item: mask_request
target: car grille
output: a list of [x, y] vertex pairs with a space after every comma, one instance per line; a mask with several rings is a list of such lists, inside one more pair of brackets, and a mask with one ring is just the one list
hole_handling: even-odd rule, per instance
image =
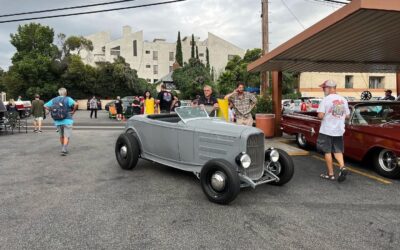
[[244, 174], [253, 180], [255, 180], [261, 178], [263, 174], [264, 166], [264, 157], [265, 159], [264, 150], [264, 134], [260, 133], [261, 134], [254, 134], [249, 136], [247, 140], [247, 148], [246, 152], [250, 157], [252, 161], [252, 162], [249, 168], [245, 169]]

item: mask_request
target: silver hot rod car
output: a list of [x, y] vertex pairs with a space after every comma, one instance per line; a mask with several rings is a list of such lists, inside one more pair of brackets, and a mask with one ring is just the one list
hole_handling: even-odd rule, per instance
[[192, 172], [199, 178], [204, 193], [210, 201], [222, 204], [227, 204], [235, 199], [239, 192], [241, 187], [250, 187], [254, 188], [258, 185], [267, 183], [282, 185], [291, 180], [294, 172], [293, 161], [287, 153], [279, 149], [269, 148], [265, 150], [264, 141], [264, 135], [261, 130], [251, 127], [232, 124], [217, 118], [210, 118], [205, 110], [199, 107], [182, 107], [176, 109], [176, 113], [170, 114], [140, 115], [130, 118], [127, 123], [125, 131], [118, 137], [115, 147], [116, 158], [121, 168], [128, 170], [133, 169], [140, 158], [148, 160], [179, 169]]

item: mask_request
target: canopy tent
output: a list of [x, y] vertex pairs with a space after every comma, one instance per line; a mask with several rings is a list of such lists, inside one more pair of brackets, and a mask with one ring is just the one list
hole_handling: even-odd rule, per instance
[[280, 134], [280, 124], [282, 71], [303, 72], [364, 72], [397, 73], [397, 94], [400, 95], [400, 34], [399, 30], [400, 24], [400, 0], [354, 0], [353, 1], [278, 47], [247, 66], [249, 72], [273, 71], [273, 99], [276, 118], [276, 134]]

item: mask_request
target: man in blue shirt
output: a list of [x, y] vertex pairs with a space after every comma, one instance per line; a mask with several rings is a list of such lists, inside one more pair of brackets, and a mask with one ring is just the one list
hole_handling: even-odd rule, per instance
[[60, 120], [54, 120], [54, 123], [57, 127], [60, 137], [61, 147], [62, 145], [61, 154], [64, 156], [68, 154], [68, 149], [67, 149], [72, 132], [73, 121], [72, 116], [78, 108], [78, 104], [71, 98], [67, 96], [67, 91], [65, 88], [61, 88], [58, 90], [59, 96], [60, 97], [56, 97], [51, 100], [44, 105], [47, 110], [51, 109], [55, 102], [61, 102], [66, 104], [68, 108], [68, 113], [69, 113], [64, 119]]

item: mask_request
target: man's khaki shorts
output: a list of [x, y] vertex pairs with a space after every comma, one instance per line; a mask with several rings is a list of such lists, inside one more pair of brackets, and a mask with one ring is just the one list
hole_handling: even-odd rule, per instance
[[236, 120], [236, 123], [240, 125], [253, 126], [253, 124], [254, 120], [253, 120], [252, 116], [248, 116], [250, 117], [244, 118], [245, 117], [239, 118]]
[[34, 121], [42, 121], [43, 119], [43, 117], [34, 117]]
[[65, 137], [70, 138], [72, 135], [72, 125], [59, 125], [58, 126], [57, 125], [58, 131], [60, 135], [60, 137]]

